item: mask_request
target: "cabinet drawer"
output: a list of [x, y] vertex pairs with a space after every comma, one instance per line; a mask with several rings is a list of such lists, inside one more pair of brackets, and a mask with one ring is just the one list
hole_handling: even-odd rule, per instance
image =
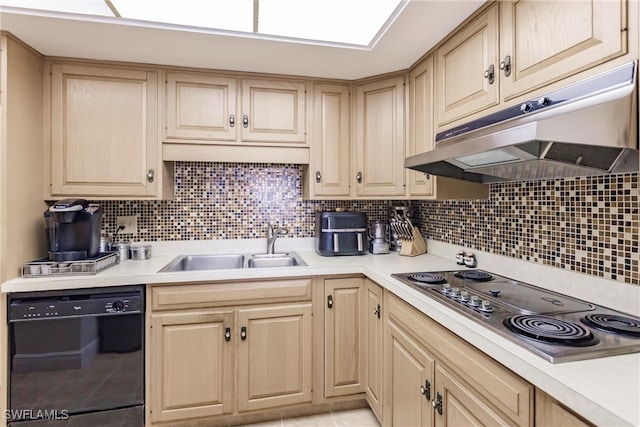
[[393, 295], [389, 294], [388, 311], [389, 315], [406, 326], [411, 331], [447, 365], [451, 371], [464, 380], [485, 401], [497, 409], [513, 421], [515, 425], [525, 426], [531, 425], [533, 414], [534, 387], [506, 368], [479, 350], [467, 343], [427, 316]]
[[311, 300], [311, 278], [299, 278], [301, 279], [230, 282], [195, 284], [191, 283], [157, 286], [153, 286], [151, 292], [152, 310], [162, 310], [205, 307], [227, 306], [239, 303], [254, 303], [300, 301]]

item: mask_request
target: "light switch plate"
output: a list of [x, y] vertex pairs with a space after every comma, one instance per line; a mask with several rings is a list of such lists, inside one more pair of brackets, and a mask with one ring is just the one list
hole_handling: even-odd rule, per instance
[[137, 234], [138, 230], [137, 221], [137, 215], [131, 216], [117, 216], [116, 223], [117, 227], [124, 226], [124, 229], [119, 230], [119, 234]]

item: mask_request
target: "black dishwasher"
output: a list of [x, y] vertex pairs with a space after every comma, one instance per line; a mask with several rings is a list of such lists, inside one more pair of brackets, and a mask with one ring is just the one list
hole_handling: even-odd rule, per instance
[[74, 290], [13, 293], [8, 296], [9, 344], [9, 409], [5, 415], [10, 426], [120, 426], [141, 427], [144, 422], [144, 286], [123, 286]]

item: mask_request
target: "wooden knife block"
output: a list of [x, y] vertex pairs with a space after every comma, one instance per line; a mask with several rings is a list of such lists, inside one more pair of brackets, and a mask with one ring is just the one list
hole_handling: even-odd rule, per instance
[[405, 256], [414, 256], [426, 253], [426, 243], [417, 227], [414, 227], [412, 232], [413, 240], [402, 240], [401, 246], [400, 255]]

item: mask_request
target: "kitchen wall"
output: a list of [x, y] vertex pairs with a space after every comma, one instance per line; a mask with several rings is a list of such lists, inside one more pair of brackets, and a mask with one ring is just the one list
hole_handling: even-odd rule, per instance
[[[492, 184], [489, 198], [485, 200], [413, 201], [417, 222], [425, 237], [471, 248], [633, 284], [640, 285], [640, 190], [638, 173], [613, 176]], [[119, 215], [137, 215], [139, 232], [137, 236], [127, 235], [122, 237], [136, 241], [259, 238], [265, 237], [264, 222], [269, 221], [289, 228], [291, 237], [313, 237], [316, 211], [341, 208], [366, 212], [370, 220], [386, 220], [392, 201], [311, 201], [302, 199], [302, 167], [294, 165], [187, 162], [176, 162], [176, 198], [171, 201], [102, 201], [104, 209], [103, 234], [112, 234], [115, 229], [115, 218]]]

